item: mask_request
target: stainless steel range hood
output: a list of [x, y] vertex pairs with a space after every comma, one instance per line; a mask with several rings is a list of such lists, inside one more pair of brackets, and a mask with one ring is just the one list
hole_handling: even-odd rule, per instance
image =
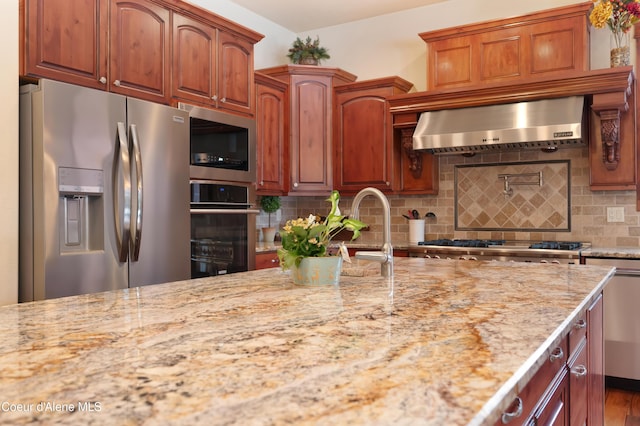
[[425, 112], [421, 115], [413, 136], [413, 150], [427, 150], [435, 154], [445, 154], [524, 149], [545, 149], [552, 150], [565, 146], [569, 147], [586, 144], [587, 132], [584, 110], [584, 97], [578, 96], [505, 104]]

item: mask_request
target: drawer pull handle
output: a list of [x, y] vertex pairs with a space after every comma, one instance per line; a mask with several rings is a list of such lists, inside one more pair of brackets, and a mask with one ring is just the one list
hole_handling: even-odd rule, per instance
[[585, 320], [583, 319], [579, 319], [575, 324], [575, 328], [577, 329], [581, 329], [586, 328], [587, 324]]
[[516, 397], [514, 401], [516, 405], [515, 410], [510, 412], [503, 412], [501, 419], [503, 424], [509, 424], [512, 420], [517, 418], [521, 416], [523, 412], [523, 402], [520, 397]]
[[580, 378], [585, 377], [587, 374], [587, 368], [583, 365], [578, 365], [571, 369], [571, 372], [575, 377]]
[[554, 349], [554, 351], [550, 354], [549, 358], [550, 362], [554, 362], [554, 361], [562, 359], [564, 357], [564, 353], [562, 349], [563, 348], [558, 347]]
[[271, 259], [271, 263], [277, 263], [278, 261], [278, 259]]

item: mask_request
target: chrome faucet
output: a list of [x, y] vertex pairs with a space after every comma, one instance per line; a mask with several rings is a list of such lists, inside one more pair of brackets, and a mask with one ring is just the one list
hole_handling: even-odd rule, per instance
[[389, 202], [385, 195], [379, 190], [368, 186], [357, 193], [353, 201], [351, 217], [357, 219], [359, 218], [359, 206], [363, 198], [368, 195], [372, 195], [378, 198], [381, 202], [383, 206], [383, 243], [381, 252], [361, 251], [355, 253], [355, 257], [359, 259], [375, 261], [381, 263], [381, 275], [384, 277], [393, 277], [393, 248], [391, 244], [390, 209]]

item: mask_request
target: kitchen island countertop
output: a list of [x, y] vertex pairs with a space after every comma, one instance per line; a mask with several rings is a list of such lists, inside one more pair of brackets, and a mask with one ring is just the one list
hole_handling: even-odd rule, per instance
[[0, 424], [223, 424], [384, 424], [467, 425], [492, 424], [536, 371], [554, 343], [567, 333], [574, 319], [595, 300], [615, 269], [583, 265], [558, 265], [395, 258], [395, 277], [342, 277], [340, 286], [305, 287], [292, 285], [289, 275], [279, 268], [0, 307]]

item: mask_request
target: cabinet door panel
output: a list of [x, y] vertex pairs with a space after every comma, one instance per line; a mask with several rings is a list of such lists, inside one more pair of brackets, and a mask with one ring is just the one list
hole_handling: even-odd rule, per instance
[[604, 371], [604, 362], [603, 297], [601, 294], [588, 310], [587, 315], [588, 326], [587, 327], [587, 343], [588, 399], [588, 419], [587, 421], [589, 425], [602, 425], [604, 422], [604, 401], [605, 387], [604, 380], [605, 376]]
[[292, 172], [293, 190], [320, 190], [330, 191], [332, 180], [328, 174], [328, 170], [331, 170], [328, 145], [330, 139], [329, 130], [332, 123], [328, 113], [330, 96], [328, 92], [331, 80], [318, 78], [317, 80], [304, 80], [294, 83], [292, 88], [295, 92], [292, 99], [292, 139], [299, 142], [292, 147], [293, 160], [292, 165]]
[[105, 84], [100, 81], [101, 77], [106, 77], [107, 64], [108, 0], [27, 0], [25, 4], [27, 21], [26, 53], [25, 57], [26, 63], [25, 70], [28, 75], [49, 78], [95, 88], [105, 88]]
[[259, 194], [267, 194], [284, 195], [288, 190], [289, 157], [288, 152], [288, 134], [286, 134], [286, 127], [285, 118], [288, 111], [286, 107], [285, 96], [285, 91], [258, 84], [257, 89], [256, 121], [257, 135], [257, 173], [257, 190]]
[[168, 102], [167, 84], [169, 73], [169, 11], [153, 3], [140, 0], [134, 1], [113, 1], [112, 5], [110, 26], [111, 30], [110, 91], [164, 103]]
[[248, 114], [252, 114], [254, 107], [252, 99], [254, 95], [253, 62], [253, 45], [228, 33], [220, 31], [219, 34], [219, 53], [218, 98], [218, 107]]
[[215, 86], [216, 50], [216, 29], [181, 15], [174, 13], [173, 17], [172, 84], [172, 96], [207, 104], [211, 104]]

